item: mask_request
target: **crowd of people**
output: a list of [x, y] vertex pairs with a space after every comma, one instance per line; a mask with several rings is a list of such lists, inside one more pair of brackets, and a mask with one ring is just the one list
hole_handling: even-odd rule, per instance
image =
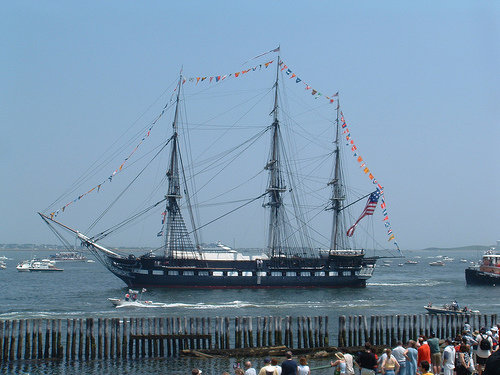
[[[411, 340], [404, 346], [402, 342], [397, 343], [395, 348], [386, 348], [379, 357], [368, 342], [365, 346], [365, 350], [358, 355], [356, 363], [361, 375], [373, 375], [377, 374], [388, 375], [475, 375], [500, 375], [500, 352], [498, 344], [500, 324], [488, 330], [484, 327], [477, 331], [471, 332], [470, 326], [466, 324], [462, 333], [454, 338], [447, 338], [441, 341], [432, 331], [429, 337], [421, 336], [417, 341]], [[350, 374], [345, 375], [355, 375], [355, 372]]]
[[[399, 341], [394, 348], [386, 348], [378, 355], [370, 343], [366, 343], [363, 350], [355, 354], [337, 352], [334, 359], [329, 366], [309, 367], [307, 357], [301, 357], [297, 362], [289, 350], [286, 354], [286, 359], [280, 364], [276, 358], [264, 358], [264, 365], [258, 370], [247, 360], [242, 367], [238, 365], [233, 367], [233, 373], [225, 372], [221, 375], [311, 375], [311, 371], [327, 367], [332, 367], [332, 375], [478, 375], [500, 375], [500, 363], [499, 336], [500, 324], [488, 330], [484, 327], [477, 331], [471, 332], [471, 327], [466, 323], [463, 332], [455, 338], [447, 338], [441, 341], [432, 331], [429, 337], [421, 336], [417, 341], [411, 340], [405, 345]], [[200, 369], [192, 369], [192, 375], [198, 375], [202, 373]]]

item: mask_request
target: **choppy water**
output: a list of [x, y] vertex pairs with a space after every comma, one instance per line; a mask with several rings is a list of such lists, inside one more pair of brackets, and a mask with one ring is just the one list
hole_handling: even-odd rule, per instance
[[[20, 273], [15, 268], [18, 262], [33, 256], [48, 257], [49, 252], [15, 251], [6, 251], [0, 254], [8, 257], [6, 270], [0, 270], [0, 283], [3, 287], [0, 319], [29, 318], [105, 317], [178, 316], [200, 317], [213, 316], [303, 316], [329, 315], [331, 324], [336, 326], [338, 315], [424, 313], [424, 305], [431, 301], [436, 305], [448, 303], [455, 298], [460, 303], [489, 314], [500, 312], [500, 287], [474, 287], [465, 285], [464, 270], [469, 264], [459, 261], [466, 258], [468, 262], [480, 260], [482, 253], [478, 251], [437, 251], [406, 252], [408, 258], [418, 260], [419, 264], [398, 266], [404, 260], [392, 259], [389, 267], [383, 266], [381, 260], [366, 289], [353, 289], [233, 290], [196, 290], [192, 289], [154, 290], [147, 291], [147, 298], [154, 301], [167, 303], [169, 307], [145, 309], [116, 309], [107, 301], [107, 297], [121, 297], [126, 290], [125, 284], [104, 268], [100, 263], [68, 262], [59, 263], [65, 272], [45, 273]], [[236, 359], [209, 360], [185, 358], [165, 359], [146, 359], [127, 361], [97, 361], [86, 363], [70, 363], [64, 364], [36, 362], [23, 362], [0, 366], [0, 372], [16, 374], [76, 374], [88, 375], [113, 373], [128, 374], [187, 374], [194, 367], [201, 367], [205, 374], [220, 374], [231, 369]], [[445, 267], [431, 267], [428, 262], [440, 260], [439, 256], [448, 256], [455, 259], [447, 262]], [[317, 359], [311, 366], [320, 366], [327, 362]], [[315, 374], [328, 374], [329, 370], [317, 370]], [[255, 359], [258, 368], [261, 364], [261, 359]]]

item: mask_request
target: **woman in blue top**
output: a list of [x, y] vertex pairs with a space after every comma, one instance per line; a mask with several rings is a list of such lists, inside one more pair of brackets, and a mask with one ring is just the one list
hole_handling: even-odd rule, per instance
[[417, 358], [418, 352], [416, 343], [414, 340], [410, 340], [408, 343], [407, 349], [405, 353], [405, 354], [408, 358], [409, 359], [407, 365], [407, 375], [416, 375], [417, 371]]
[[347, 375], [347, 367], [346, 362], [344, 356], [341, 352], [336, 352], [335, 355], [337, 359], [335, 362], [331, 362], [331, 367], [335, 366], [337, 367], [335, 373], [336, 374], [343, 375]]

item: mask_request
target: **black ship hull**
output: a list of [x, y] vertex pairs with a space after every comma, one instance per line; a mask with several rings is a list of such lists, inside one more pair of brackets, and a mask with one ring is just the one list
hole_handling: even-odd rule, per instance
[[492, 273], [482, 271], [477, 268], [467, 268], [465, 271], [466, 284], [471, 285], [491, 285], [493, 286], [500, 285], [500, 275]]
[[300, 259], [293, 262], [276, 260], [241, 261], [243, 260], [223, 261], [215, 260], [205, 261], [193, 259], [170, 259], [161, 257], [121, 258], [108, 257], [107, 268], [126, 283], [128, 287], [139, 288], [143, 287], [150, 288], [273, 288], [327, 288], [350, 287], [365, 287], [367, 279], [371, 277], [375, 266], [376, 258], [348, 257], [341, 259], [324, 259], [318, 258]]

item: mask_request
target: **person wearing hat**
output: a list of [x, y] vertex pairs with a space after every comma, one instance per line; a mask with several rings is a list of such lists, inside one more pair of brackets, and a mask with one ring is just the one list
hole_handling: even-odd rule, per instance
[[498, 328], [499, 327], [495, 326], [490, 329], [492, 333], [492, 336], [493, 340], [496, 340], [498, 344], [499, 336]]
[[269, 358], [265, 358], [264, 361], [264, 365], [260, 370], [258, 374], [259, 375], [278, 375], [278, 372], [276, 366], [273, 366], [271, 363], [271, 359]]
[[346, 375], [347, 373], [347, 367], [346, 362], [344, 356], [341, 352], [338, 352], [334, 354], [337, 359], [334, 363], [332, 360], [331, 365], [333, 367], [337, 367], [339, 370], [339, 374], [342, 375]]
[[445, 340], [446, 345], [447, 345], [444, 349], [443, 353], [442, 362], [443, 374], [446, 375], [453, 375], [455, 366], [455, 359], [456, 353], [455, 348], [453, 345], [453, 341], [450, 337]]
[[491, 337], [486, 334], [486, 328], [482, 326], [479, 332], [480, 333], [476, 336], [476, 340], [478, 343], [476, 351], [476, 364], [478, 375], [482, 375], [482, 371], [487, 359], [491, 354], [491, 350], [493, 347], [493, 341]]

